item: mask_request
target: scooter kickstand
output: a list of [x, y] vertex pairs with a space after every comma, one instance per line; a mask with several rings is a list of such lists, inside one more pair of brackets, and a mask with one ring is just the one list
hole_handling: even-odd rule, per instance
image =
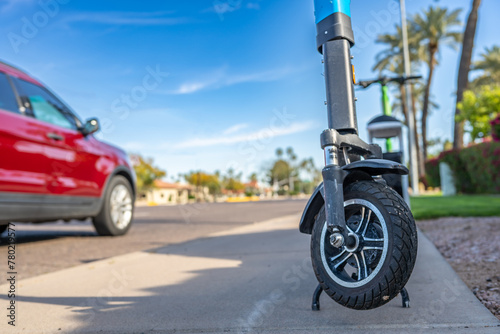
[[408, 292], [406, 288], [403, 288], [400, 293], [401, 293], [402, 301], [402, 307], [405, 308], [409, 308], [410, 306], [410, 300]]
[[319, 311], [320, 309], [320, 297], [323, 291], [323, 289], [319, 283], [313, 295], [312, 302], [312, 310], [315, 311]]

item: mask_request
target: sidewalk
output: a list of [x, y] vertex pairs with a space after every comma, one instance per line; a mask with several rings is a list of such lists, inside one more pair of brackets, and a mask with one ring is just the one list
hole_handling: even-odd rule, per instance
[[[293, 216], [238, 228], [229, 232], [215, 234], [208, 238], [145, 252], [138, 252], [84, 265], [18, 282], [17, 312], [16, 327], [8, 326], [6, 316], [1, 316], [0, 333], [222, 333], [226, 332], [285, 333], [499, 333], [500, 322], [476, 299], [434, 247], [424, 236], [420, 235], [420, 248], [416, 269], [407, 287], [411, 298], [411, 309], [403, 309], [399, 297], [384, 307], [370, 311], [354, 311], [341, 307], [324, 295], [321, 300], [322, 311], [313, 313], [310, 308], [311, 298], [317, 282], [313, 274], [309, 258], [309, 237], [298, 232], [297, 226], [299, 217]], [[0, 287], [0, 309], [7, 313], [6, 284]]]

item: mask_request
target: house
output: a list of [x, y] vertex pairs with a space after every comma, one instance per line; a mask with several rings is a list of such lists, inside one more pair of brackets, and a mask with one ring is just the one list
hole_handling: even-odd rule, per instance
[[258, 196], [262, 199], [267, 198], [272, 198], [273, 196], [273, 189], [269, 187], [265, 187], [255, 180], [254, 180], [244, 184], [245, 188], [245, 193], [250, 194], [254, 196]]
[[147, 192], [146, 196], [147, 202], [157, 205], [167, 205], [184, 204], [188, 203], [190, 197], [194, 192], [194, 187], [188, 185], [177, 183], [170, 183], [159, 180], [155, 180], [154, 185], [156, 187]]

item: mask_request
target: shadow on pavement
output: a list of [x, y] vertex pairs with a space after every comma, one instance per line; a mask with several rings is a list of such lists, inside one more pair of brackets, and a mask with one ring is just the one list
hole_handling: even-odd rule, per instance
[[[28, 243], [51, 240], [56, 239], [70, 237], [79, 237], [83, 238], [94, 237], [98, 237], [97, 233], [86, 231], [83, 227], [82, 230], [59, 230], [49, 229], [45, 230], [43, 229], [31, 230], [27, 231], [25, 230], [17, 231], [16, 236], [16, 244], [21, 244]], [[0, 245], [5, 245], [8, 241], [6, 233], [3, 233], [0, 238]]]
[[[197, 240], [144, 252], [131, 254], [121, 262], [118, 258], [115, 265], [96, 267], [93, 277], [83, 277], [75, 272], [70, 278], [74, 287], [73, 293], [83, 295], [79, 297], [40, 297], [24, 295], [18, 298], [19, 302], [41, 304], [46, 312], [43, 318], [49, 325], [53, 317], [60, 320], [54, 322], [64, 332], [117, 332], [121, 333], [154, 331], [167, 332], [213, 332], [266, 330], [287, 332], [291, 330], [304, 331], [360, 330], [360, 333], [372, 329], [387, 329], [391, 332], [414, 332], [418, 329], [431, 327], [456, 329], [464, 324], [472, 326], [481, 320], [474, 312], [466, 313], [460, 303], [449, 303], [446, 309], [433, 307], [442, 297], [432, 284], [435, 274], [422, 262], [417, 263], [417, 268], [421, 267], [413, 285], [410, 280], [409, 290], [412, 297], [412, 309], [402, 309], [399, 297], [382, 308], [369, 311], [353, 311], [339, 306], [327, 297], [322, 297], [322, 312], [313, 312], [310, 308], [311, 296], [317, 284], [309, 258], [309, 238], [295, 230], [286, 229], [256, 233], [225, 235]], [[465, 303], [473, 295], [458, 287], [450, 290], [446, 296]], [[446, 277], [448, 268], [439, 268], [440, 272]], [[438, 283], [445, 278], [437, 278]]]

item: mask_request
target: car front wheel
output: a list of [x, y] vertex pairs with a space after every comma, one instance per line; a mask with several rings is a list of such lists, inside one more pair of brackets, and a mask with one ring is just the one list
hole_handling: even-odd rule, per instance
[[9, 225], [0, 225], [0, 234], [1, 234], [7, 230], [8, 226]]
[[98, 234], [102, 236], [119, 236], [127, 233], [131, 226], [133, 215], [134, 205], [132, 188], [127, 179], [122, 176], [114, 176], [105, 192], [102, 207], [100, 212], [93, 220], [93, 224]]

